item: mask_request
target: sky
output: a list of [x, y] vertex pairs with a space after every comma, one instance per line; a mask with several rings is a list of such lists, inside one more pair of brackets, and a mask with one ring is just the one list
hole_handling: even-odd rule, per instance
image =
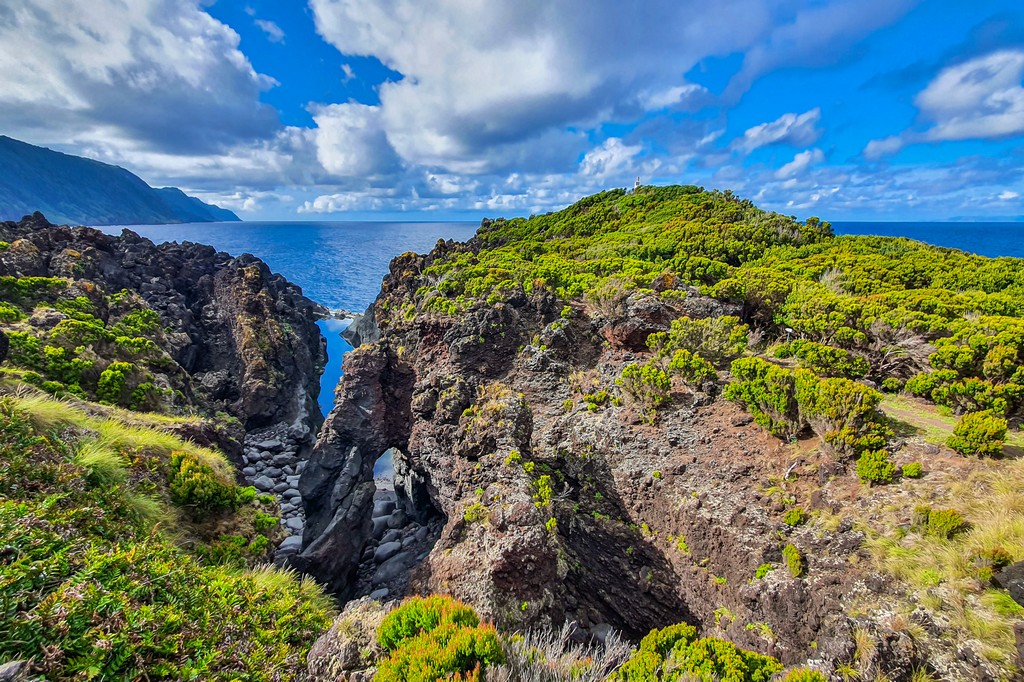
[[1024, 4], [1017, 0], [617, 0], [0, 0], [0, 134], [123, 166], [155, 186], [172, 185], [233, 210], [245, 220], [454, 219], [523, 215], [555, 210], [596, 191], [634, 184], [694, 184], [733, 191], [781, 214], [834, 220], [1016, 219], [1024, 215]]

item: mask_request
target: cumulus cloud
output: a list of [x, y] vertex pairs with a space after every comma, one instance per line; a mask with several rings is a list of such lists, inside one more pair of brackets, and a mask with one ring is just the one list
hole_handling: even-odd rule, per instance
[[624, 145], [621, 139], [612, 137], [607, 139], [598, 147], [586, 153], [581, 163], [580, 170], [582, 175], [602, 179], [617, 176], [621, 177], [624, 171], [632, 174], [635, 158], [642, 150], [641, 145]]
[[923, 129], [910, 129], [900, 134], [869, 142], [864, 151], [864, 156], [871, 160], [893, 154], [909, 144], [971, 139], [996, 139], [1024, 135], [1024, 49], [1006, 49], [983, 55], [943, 69], [913, 100], [919, 110], [919, 117], [924, 124]]
[[[591, 129], [601, 122], [637, 120], [645, 111], [695, 109], [713, 100], [708, 90], [679, 76], [708, 56], [751, 50], [760, 72], [773, 67], [765, 54], [783, 52], [795, 59], [813, 52], [806, 43], [837, 55], [836, 43], [850, 43], [900, 14], [911, 0], [840, 0], [846, 12], [822, 14], [810, 0], [772, 5], [761, 0], [723, 0], [711, 11], [696, 10], [691, 3], [654, 3], [636, 11], [612, 0], [570, 0], [554, 3], [539, 0], [449, 1], [436, 6], [408, 0], [310, 0], [319, 33], [343, 54], [375, 57], [404, 78], [383, 83], [379, 89], [382, 125], [389, 143], [404, 162], [455, 172], [488, 173], [510, 168], [509, 161], [525, 156], [512, 149], [520, 144], [541, 151], [556, 143], [564, 161], [578, 159], [578, 140], [554, 140], [568, 130]], [[817, 135], [792, 133], [801, 145], [813, 143]], [[815, 19], [823, 20], [815, 32], [808, 29]], [[871, 20], [856, 17], [858, 11], [872, 15]], [[544, 136], [544, 145], [533, 144]]]
[[749, 153], [761, 147], [776, 144], [786, 144], [796, 147], [803, 147], [814, 143], [819, 139], [821, 132], [817, 125], [821, 117], [821, 108], [815, 108], [802, 114], [786, 113], [774, 121], [763, 123], [747, 129], [742, 137], [734, 141], [732, 147]]
[[775, 174], [777, 178], [783, 179], [792, 177], [804, 173], [810, 166], [820, 163], [825, 160], [825, 156], [821, 149], [814, 149], [801, 152], [795, 155], [794, 159], [777, 170]]
[[355, 103], [348, 103], [317, 107], [312, 111], [316, 127], [317, 158], [328, 172], [341, 176], [370, 176], [391, 173], [398, 169], [399, 161], [382, 128], [379, 107]]
[[107, 141], [184, 152], [214, 152], [236, 142], [271, 138], [279, 127], [275, 110], [259, 102], [259, 93], [275, 81], [256, 72], [239, 48], [239, 35], [201, 10], [198, 1], [170, 0], [97, 0], [69, 3], [62, 0], [8, 0], [0, 10], [0, 125], [7, 133], [31, 141], [48, 141], [58, 130], [63, 140]]
[[916, 97], [915, 102], [924, 118], [934, 125], [922, 135], [925, 140], [952, 140], [997, 138], [1024, 134], [1024, 49], [998, 51], [945, 69]]

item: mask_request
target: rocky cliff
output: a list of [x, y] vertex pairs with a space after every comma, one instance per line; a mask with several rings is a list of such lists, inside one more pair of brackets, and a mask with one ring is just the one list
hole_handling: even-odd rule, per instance
[[[207, 246], [189, 243], [156, 245], [128, 230], [115, 237], [91, 228], [54, 227], [39, 212], [21, 221], [0, 223], [0, 241], [7, 243], [0, 253], [0, 273], [15, 290], [20, 281], [30, 288], [33, 278], [54, 278], [51, 302], [40, 296], [35, 311], [23, 322], [17, 314], [8, 320], [7, 330], [26, 329], [30, 335], [53, 330], [68, 320], [103, 326], [141, 310], [151, 310], [160, 317], [150, 334], [159, 351], [165, 351], [173, 363], [164, 363], [158, 352], [150, 369], [162, 375], [164, 385], [178, 392], [161, 401], [169, 408], [196, 406], [211, 414], [220, 409], [241, 420], [248, 431], [284, 422], [318, 426], [320, 417], [316, 399], [324, 356], [323, 341], [315, 324], [320, 308], [281, 276], [271, 273], [265, 263], [250, 255], [232, 257]], [[65, 304], [52, 308], [44, 304], [79, 299], [80, 311], [71, 313]], [[130, 305], [118, 307], [125, 296], [131, 296]]]
[[296, 484], [322, 417], [317, 400], [326, 347], [315, 321], [324, 309], [303, 296], [301, 291], [252, 255], [233, 257], [207, 246], [189, 243], [157, 245], [128, 230], [115, 237], [90, 228], [54, 227], [38, 212], [22, 221], [0, 223], [0, 361], [6, 356], [3, 376], [35, 385], [60, 397], [83, 398], [127, 408], [175, 415], [196, 413], [213, 419], [188, 427], [187, 438], [223, 449], [247, 480], [262, 492], [276, 494], [283, 514], [281, 522], [294, 537], [282, 545], [283, 552], [294, 550], [304, 521]]
[[[774, 247], [791, 249], [828, 240], [827, 227], [757, 212], [749, 203], [687, 187], [598, 196], [551, 216], [483, 225], [477, 237], [465, 244], [442, 242], [428, 255], [406, 254], [394, 260], [370, 314], [378, 329], [362, 321], [364, 344], [347, 356], [334, 410], [327, 418], [299, 485], [308, 522], [295, 564], [343, 597], [442, 591], [467, 600], [505, 628], [574, 622], [599, 639], [612, 627], [634, 637], [679, 620], [789, 663], [813, 660], [828, 669], [907, 680], [918, 669], [936, 670], [943, 679], [1000, 679], [1012, 654], [1012, 642], [997, 656], [967, 636], [952, 642], [941, 633], [950, 621], [876, 563], [875, 544], [885, 532], [906, 537], [912, 498], [937, 500], [962, 471], [934, 475], [938, 488], [864, 487], [849, 456], [809, 429], [780, 441], [721, 391], [730, 378], [727, 359], [717, 372], [660, 386], [656, 334], [673, 332], [677, 319], [708, 329], [748, 322], [752, 349], [785, 332], [772, 311], [796, 288], [755, 270], [762, 292], [706, 284], [736, 281], [739, 265]], [[394, 453], [397, 511], [385, 518], [373, 474], [375, 461], [389, 449]], [[896, 460], [925, 456], [932, 446], [905, 437], [886, 446]], [[627, 385], [631, 367], [651, 367], [651, 389]], [[665, 246], [669, 236], [691, 246]], [[398, 538], [397, 550], [379, 551]]]

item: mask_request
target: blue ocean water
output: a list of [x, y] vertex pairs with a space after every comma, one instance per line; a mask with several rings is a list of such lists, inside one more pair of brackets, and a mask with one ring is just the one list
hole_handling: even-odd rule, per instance
[[991, 257], [1009, 256], [1014, 257], [1024, 257], [1024, 222], [832, 222], [835, 234], [854, 235], [872, 235], [905, 237], [941, 246], [958, 249]]
[[[233, 222], [143, 226], [128, 226], [132, 230], [156, 242], [187, 241], [208, 244], [233, 255], [250, 253], [264, 260], [272, 270], [300, 286], [307, 297], [330, 308], [361, 312], [375, 299], [391, 259], [407, 250], [425, 254], [441, 239], [466, 240], [474, 234], [479, 223], [453, 222], [418, 223], [352, 222]], [[319, 322], [327, 342], [328, 363], [321, 381], [320, 405], [325, 416], [333, 406], [334, 390], [341, 376], [341, 358], [351, 347], [339, 335], [345, 324], [337, 319]], [[119, 234], [121, 227], [103, 227], [104, 232]]]
[[[250, 253], [264, 260], [275, 271], [300, 286], [308, 297], [330, 308], [361, 312], [375, 299], [391, 258], [407, 251], [426, 253], [440, 239], [466, 240], [473, 235], [479, 223], [455, 222], [417, 223], [367, 222], [244, 222], [143, 226], [130, 226], [132, 230], [156, 242], [189, 241], [208, 244], [233, 255]], [[1024, 256], [1024, 223], [988, 223], [838, 222], [832, 225], [837, 234], [868, 234], [906, 237], [990, 256]], [[328, 343], [329, 362], [321, 381], [320, 403], [325, 415], [333, 405], [334, 389], [341, 377], [341, 358], [351, 347], [338, 335], [345, 323], [333, 319], [319, 323]], [[117, 234], [121, 227], [103, 227], [104, 231]]]

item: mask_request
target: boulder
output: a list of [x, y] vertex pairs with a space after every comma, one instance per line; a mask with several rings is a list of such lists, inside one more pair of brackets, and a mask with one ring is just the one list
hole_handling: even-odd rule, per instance
[[374, 502], [372, 517], [377, 518], [390, 516], [396, 508], [396, 504], [394, 500], [378, 500]]
[[388, 528], [397, 529], [405, 527], [409, 521], [407, 514], [402, 510], [400, 509], [393, 512], [389, 518], [388, 516], [387, 524]]
[[396, 555], [403, 548], [403, 542], [392, 541], [390, 542], [384, 542], [375, 550], [373, 558], [376, 563], [381, 564]]
[[1007, 590], [1012, 598], [1019, 604], [1024, 606], [1024, 561], [1020, 561], [1005, 568], [995, 576], [995, 582], [1001, 587]]
[[259, 490], [264, 492], [268, 492], [272, 491], [275, 485], [273, 480], [265, 475], [261, 475], [252, 484]]
[[374, 661], [381, 653], [376, 640], [376, 631], [390, 608], [373, 599], [363, 598], [348, 603], [341, 615], [336, 618], [330, 629], [314, 643], [307, 657], [307, 668], [311, 682], [335, 682], [345, 680], [352, 682], [372, 679], [373, 673], [372, 666]]
[[413, 554], [410, 552], [403, 552], [393, 556], [378, 567], [371, 579], [371, 585], [380, 585], [388, 582], [407, 572], [410, 566], [413, 562]]
[[302, 543], [302, 539], [300, 535], [291, 535], [281, 542], [277, 550], [277, 554], [291, 554], [301, 551]]
[[256, 447], [262, 450], [271, 451], [276, 451], [281, 449], [283, 445], [281, 441], [276, 439], [269, 439], [260, 442], [256, 444]]

